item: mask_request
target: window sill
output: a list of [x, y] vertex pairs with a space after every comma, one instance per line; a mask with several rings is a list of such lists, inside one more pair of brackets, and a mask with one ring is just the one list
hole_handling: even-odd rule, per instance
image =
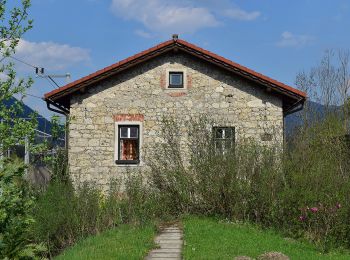
[[140, 163], [140, 161], [138, 160], [117, 160], [114, 162], [118, 165], [139, 165]]
[[166, 88], [171, 89], [184, 89], [184, 85], [168, 85], [168, 87]]
[[164, 89], [167, 93], [167, 91], [170, 92], [177, 91], [182, 92], [187, 91], [187, 89], [183, 87], [181, 88], [169, 87], [169, 86]]

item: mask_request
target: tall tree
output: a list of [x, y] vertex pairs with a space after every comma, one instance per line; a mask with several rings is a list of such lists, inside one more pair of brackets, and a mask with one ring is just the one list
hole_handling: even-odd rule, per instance
[[[348, 102], [350, 94], [350, 54], [349, 50], [326, 50], [319, 64], [312, 68], [307, 72], [303, 71], [299, 73], [296, 78], [296, 85], [302, 90], [308, 93], [309, 99], [322, 104], [325, 108], [325, 111], [322, 111], [323, 117], [325, 113], [334, 112], [335, 110], [335, 106], [340, 106], [341, 117], [344, 122], [345, 131], [348, 127], [348, 123], [349, 107]], [[306, 124], [310, 121], [309, 117], [314, 118], [318, 116], [318, 111], [312, 111], [313, 108], [306, 106], [302, 114], [303, 120]]]
[[[16, 47], [24, 33], [32, 27], [32, 20], [28, 20], [28, 10], [30, 6], [30, 0], [16, 1], [15, 6], [11, 8], [7, 0], [0, 0], [0, 157], [12, 146], [18, 144], [24, 144], [25, 137], [33, 137], [33, 130], [36, 125], [36, 121], [33, 116], [33, 120], [22, 119], [20, 116], [24, 108], [22, 99], [25, 95], [27, 89], [31, 86], [33, 82], [31, 78], [26, 79], [18, 78], [16, 73], [14, 64], [10, 58], [16, 51]], [[11, 6], [15, 2], [11, 0]]]
[[[0, 156], [10, 147], [17, 144], [23, 144], [25, 137], [33, 136], [34, 130], [36, 123], [34, 119], [30, 121], [20, 118], [20, 115], [23, 110], [23, 103], [20, 101], [13, 103], [14, 97], [23, 97], [32, 83], [31, 79], [26, 80], [17, 78], [13, 63], [10, 62], [9, 57], [14, 54], [19, 41], [23, 34], [32, 27], [32, 21], [28, 19], [28, 9], [30, 6], [30, 0], [15, 1], [11, 0], [11, 6], [16, 2], [17, 6], [10, 8], [6, 0], [0, 0], [0, 90]], [[31, 215], [33, 204], [33, 199], [31, 195], [29, 187], [23, 177], [25, 166], [20, 161], [4, 160], [0, 160], [0, 259], [36, 259], [39, 254], [45, 250], [43, 246], [34, 243], [35, 239], [31, 235], [31, 226], [34, 221]]]

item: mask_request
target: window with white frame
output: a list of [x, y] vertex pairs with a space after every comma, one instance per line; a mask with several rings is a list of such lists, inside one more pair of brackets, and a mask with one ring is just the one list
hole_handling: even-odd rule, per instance
[[215, 148], [216, 153], [224, 155], [228, 153], [234, 149], [235, 139], [235, 128], [233, 127], [213, 127], [214, 142]]
[[140, 160], [140, 125], [125, 125], [119, 124], [116, 129], [118, 132], [116, 143], [117, 154], [116, 163], [119, 164], [139, 164]]

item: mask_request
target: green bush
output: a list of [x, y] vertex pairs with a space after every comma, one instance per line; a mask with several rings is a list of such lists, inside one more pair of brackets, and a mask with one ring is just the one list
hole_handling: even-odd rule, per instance
[[265, 227], [273, 227], [295, 237], [305, 237], [315, 242], [325, 251], [334, 246], [350, 246], [349, 241], [350, 227], [349, 223], [350, 215], [349, 196], [350, 180], [349, 145], [344, 138], [345, 133], [340, 119], [330, 114], [324, 121], [300, 130], [295, 139], [283, 151], [277, 146], [263, 146], [248, 140], [236, 144], [236, 147], [224, 156], [215, 152], [211, 130], [212, 122], [205, 118], [191, 120], [186, 127], [190, 130], [187, 143], [183, 144], [179, 129], [184, 126], [172, 119], [164, 119], [162, 134], [163, 143], [154, 147], [153, 157], [148, 187], [156, 194], [165, 214], [176, 216], [183, 214], [214, 215], [236, 220], [254, 222]]
[[286, 184], [279, 193], [280, 200], [279, 204], [280, 212], [280, 225], [286, 230], [290, 230], [290, 232], [301, 231], [310, 239], [316, 242], [326, 251], [330, 246], [339, 245], [349, 246], [348, 236], [350, 227], [347, 223], [348, 215], [350, 212], [348, 191], [350, 187], [349, 145], [344, 138], [345, 134], [342, 128], [341, 121], [335, 117], [329, 116], [325, 121], [305, 130], [300, 133], [300, 138], [294, 141], [291, 149], [287, 151], [283, 166]]
[[117, 201], [110, 197], [104, 198], [101, 192], [91, 184], [85, 184], [75, 189], [70, 182], [52, 181], [46, 189], [37, 199], [34, 211], [34, 217], [36, 221], [33, 232], [38, 241], [44, 241], [48, 248], [50, 256], [55, 255], [65, 248], [72, 245], [81, 238], [98, 233], [114, 226], [118, 223], [118, 212]]
[[162, 217], [165, 218], [162, 212], [162, 204], [158, 200], [158, 194], [152, 191], [150, 187], [147, 185], [146, 178], [138, 171], [134, 172], [129, 172], [126, 180], [125, 181], [125, 189], [122, 196], [119, 201], [121, 206], [120, 211], [123, 223], [131, 223], [139, 225], [143, 225], [150, 222]]
[[[172, 119], [164, 119], [162, 133], [163, 142], [155, 147], [151, 155], [150, 170], [146, 172], [128, 172], [122, 190], [117, 182], [111, 181], [111, 187], [108, 193], [103, 193], [92, 183], [73, 188], [63, 169], [56, 177], [37, 199], [34, 212], [35, 223], [33, 235], [46, 244], [52, 256], [84, 237], [95, 234], [122, 223], [142, 224], [159, 219], [168, 220], [180, 217], [185, 214], [213, 216], [235, 220], [256, 223], [263, 227], [271, 227], [281, 231], [290, 236], [306, 238], [316, 243], [325, 251], [332, 247], [339, 246], [350, 247], [350, 213], [349, 144], [345, 141], [340, 119], [331, 116], [322, 122], [301, 130], [293, 141], [282, 151], [279, 146], [263, 146], [250, 140], [241, 141], [224, 155], [216, 152], [210, 127], [213, 123], [205, 118], [193, 119], [186, 123], [179, 123]], [[190, 130], [185, 143], [179, 131], [182, 126]]]
[[159, 211], [157, 199], [152, 196], [156, 193], [150, 192], [144, 185], [142, 176], [138, 174], [130, 174], [125, 184], [125, 190], [121, 194], [120, 187], [117, 182], [111, 180], [111, 186], [108, 192], [101, 192], [94, 183], [85, 183], [78, 187], [74, 187], [69, 179], [64, 181], [60, 179], [51, 181], [45, 191], [38, 195], [33, 212], [35, 221], [33, 229], [33, 235], [39, 241], [44, 243], [48, 249], [48, 256], [52, 257], [58, 254], [64, 249], [76, 243], [77, 241], [90, 235], [94, 235], [124, 223], [139, 225], [148, 223], [156, 218]]
[[7, 160], [0, 162], [0, 259], [21, 259], [23, 258], [30, 259], [34, 258], [41, 252], [46, 250], [41, 244], [35, 244], [31, 235], [31, 228], [34, 222], [34, 220], [31, 214], [31, 208], [33, 205], [33, 199], [30, 192], [29, 186], [23, 178], [25, 167], [23, 162]]
[[[174, 216], [184, 214], [218, 215], [227, 218], [243, 219], [260, 222], [268, 221], [265, 215], [269, 214], [277, 196], [276, 189], [280, 189], [282, 184], [281, 171], [281, 166], [277, 166], [277, 161], [281, 162], [282, 158], [276, 158], [274, 149], [259, 146], [251, 142], [243, 143], [228, 151], [224, 156], [216, 152], [211, 129], [207, 127], [213, 125], [211, 121], [206, 118], [201, 118], [197, 120], [193, 119], [188, 122], [187, 126], [189, 133], [187, 145], [181, 144], [180, 124], [172, 119], [164, 119], [162, 135], [164, 142], [154, 148], [154, 157], [150, 164], [151, 168], [149, 182], [150, 189], [158, 194], [159, 200], [163, 205], [164, 212]], [[180, 152], [187, 151], [187, 153]]]

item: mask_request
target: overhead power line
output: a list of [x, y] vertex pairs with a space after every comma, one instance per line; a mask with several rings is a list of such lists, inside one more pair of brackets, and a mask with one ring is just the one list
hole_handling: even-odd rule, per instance
[[1, 61], [8, 57], [9, 58], [10, 58], [24, 64], [33, 68], [39, 68], [39, 67], [29, 63], [19, 58], [13, 56], [9, 54], [7, 54], [3, 52], [1, 52], [3, 55], [2, 59], [1, 60]]
[[53, 86], [53, 89], [56, 89], [56, 85], [55, 87], [52, 81], [48, 79], [48, 77], [39, 76], [38, 74], [39, 77], [46, 79], [49, 83], [52, 88]]
[[[60, 87], [54, 79], [49, 75], [45, 76], [44, 73], [45, 69], [43, 67], [34, 65], [19, 58], [15, 57], [11, 55], [6, 55], [5, 53], [1, 52], [4, 55], [0, 62], [7, 57], [11, 58], [19, 62], [35, 69], [35, 74], [40, 77], [42, 78], [46, 78], [50, 84], [55, 89]], [[69, 75], [71, 74], [67, 74], [65, 76]]]
[[38, 98], [42, 100], [43, 98], [38, 96], [27, 93], [26, 92], [24, 96], [30, 96], [36, 98]]
[[53, 79], [50, 75], [46, 76], [57, 86], [58, 89], [60, 87]]
[[38, 67], [27, 62], [13, 56], [9, 55], [8, 57], [9, 57], [13, 59], [26, 65], [36, 69], [37, 67], [38, 69]]

